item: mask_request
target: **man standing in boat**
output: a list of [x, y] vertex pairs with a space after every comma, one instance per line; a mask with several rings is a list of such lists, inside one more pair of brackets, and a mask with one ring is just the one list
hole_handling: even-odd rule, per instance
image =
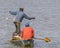
[[29, 17], [23, 12], [24, 10], [24, 8], [19, 8], [19, 11], [15, 12], [9, 11], [10, 14], [15, 15], [16, 15], [14, 18], [14, 22], [16, 29], [15, 33], [16, 32], [18, 35], [21, 30], [20, 29], [20, 25], [23, 19], [24, 18], [29, 20], [34, 19], [36, 18], [34, 17]]

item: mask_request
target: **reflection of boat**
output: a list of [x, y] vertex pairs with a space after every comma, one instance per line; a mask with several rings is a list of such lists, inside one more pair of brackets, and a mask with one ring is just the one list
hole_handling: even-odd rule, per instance
[[34, 46], [34, 41], [32, 40], [26, 40], [28, 41], [24, 40], [20, 40], [10, 39], [10, 42], [16, 44], [16, 45], [27, 46]]

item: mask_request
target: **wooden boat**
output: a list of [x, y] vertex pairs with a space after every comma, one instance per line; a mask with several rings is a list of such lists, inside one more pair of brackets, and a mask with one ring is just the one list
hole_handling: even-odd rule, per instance
[[34, 45], [34, 41], [32, 40], [25, 41], [17, 39], [18, 40], [16, 40], [12, 38], [11, 37], [10, 42], [16, 44], [16, 45], [27, 46], [33, 46]]

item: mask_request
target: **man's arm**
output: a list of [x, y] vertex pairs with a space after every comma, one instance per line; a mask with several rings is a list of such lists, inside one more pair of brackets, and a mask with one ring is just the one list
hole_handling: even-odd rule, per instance
[[35, 17], [29, 17], [25, 14], [22, 14], [24, 15], [20, 18], [20, 22], [22, 22], [23, 18], [28, 19], [28, 20], [35, 19]]
[[35, 17], [28, 17], [25, 13], [24, 16], [23, 14], [24, 18], [29, 19], [27, 20], [35, 19]]
[[12, 15], [16, 15], [18, 13], [16, 12], [9, 11], [10, 14]]

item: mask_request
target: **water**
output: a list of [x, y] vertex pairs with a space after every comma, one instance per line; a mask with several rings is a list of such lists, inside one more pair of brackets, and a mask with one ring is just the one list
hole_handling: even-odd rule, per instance
[[[37, 18], [34, 20], [30, 20], [32, 21], [27, 20], [32, 24], [30, 25], [34, 28], [35, 32], [35, 37], [39, 38], [43, 38], [48, 37], [51, 39], [51, 42], [47, 43], [41, 40], [35, 40], [34, 44], [34, 48], [59, 48], [60, 46], [60, 0], [28, 0], [30, 1], [26, 0], [5, 0], [7, 1], [3, 0], [0, 0], [0, 48], [22, 48], [19, 46], [17, 46], [10, 43], [9, 40], [11, 38], [13, 31], [14, 33], [15, 28], [12, 19], [13, 21], [13, 16], [9, 14], [10, 9], [12, 11], [17, 11], [19, 7], [24, 7], [25, 10], [23, 11], [29, 16], [34, 16]], [[26, 21], [27, 21], [25, 18], [22, 23], [21, 29], [22, 28], [23, 28]], [[9, 18], [9, 20], [6, 20], [6, 18]]]

